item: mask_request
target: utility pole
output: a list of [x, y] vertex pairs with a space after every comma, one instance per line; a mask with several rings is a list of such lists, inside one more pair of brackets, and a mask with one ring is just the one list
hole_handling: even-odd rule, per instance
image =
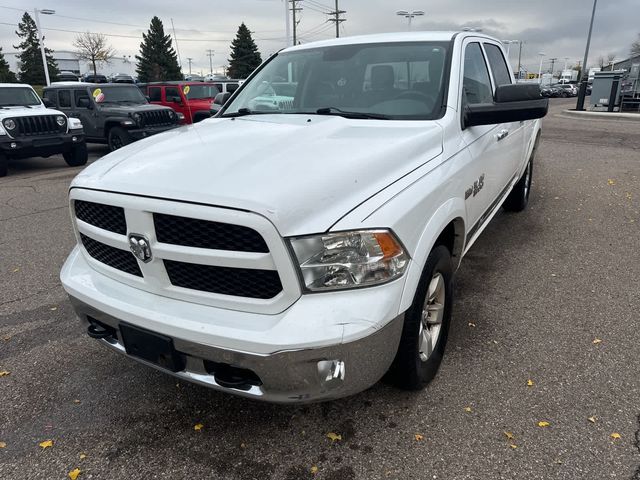
[[557, 57], [553, 57], [548, 60], [551, 62], [551, 73], [553, 79], [555, 61], [559, 59]]
[[343, 22], [347, 20], [339, 16], [348, 12], [339, 9], [339, 0], [335, 0], [335, 11], [329, 13], [330, 16], [335, 16], [327, 21], [335, 23], [336, 31], [336, 38], [340, 38], [339, 25]]
[[523, 43], [521, 39], [519, 42], [519, 47], [518, 66], [518, 75], [517, 79], [520, 80], [521, 78], [521, 67], [522, 47]]
[[189, 72], [190, 76], [192, 73], [191, 66], [192, 68], [192, 62], [193, 58], [191, 57], [187, 57], [189, 68]]
[[580, 72], [580, 85], [576, 107], [577, 111], [584, 111], [584, 103], [586, 94], [588, 79], [588, 71], [585, 76], [585, 71], [587, 67], [588, 57], [593, 27], [597, 4], [597, 0], [594, 0], [592, 12], [588, 34], [585, 51], [584, 58]]
[[290, 47], [292, 44], [291, 34], [290, 15], [289, 4], [289, 0], [283, 0], [283, 1], [285, 8], [285, 27], [286, 43], [286, 47]]
[[297, 2], [302, 0], [288, 0], [291, 2], [292, 6], [291, 10], [292, 14], [292, 20], [293, 30], [292, 28], [293, 36], [293, 45], [297, 45], [298, 41], [297, 40], [297, 26], [299, 22], [299, 20], [297, 20], [297, 12], [302, 11], [302, 8], [301, 8], [297, 6]]
[[210, 49], [208, 49], [206, 50], [207, 54], [205, 54], [209, 57], [210, 67], [210, 72], [211, 76], [213, 74], [212, 63], [212, 59], [214, 55], [214, 50]]

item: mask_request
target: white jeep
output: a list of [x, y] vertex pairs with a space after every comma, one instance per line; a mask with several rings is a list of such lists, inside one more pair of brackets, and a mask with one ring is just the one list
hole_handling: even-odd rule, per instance
[[[516, 85], [499, 41], [475, 32], [419, 32], [343, 38], [287, 48], [265, 62], [229, 100], [216, 118], [149, 138], [110, 154], [75, 177], [69, 192], [77, 244], [61, 271], [62, 283], [89, 334], [113, 349], [182, 378], [229, 393], [275, 402], [305, 402], [331, 399], [363, 391], [384, 376], [404, 389], [421, 389], [434, 377], [444, 354], [453, 298], [453, 276], [463, 257], [500, 207], [515, 212], [526, 208], [531, 186], [533, 158], [548, 105], [536, 85]], [[290, 101], [260, 107], [267, 83], [289, 84]]]
[[57, 154], [62, 154], [68, 166], [81, 166], [86, 164], [88, 156], [82, 124], [79, 119], [69, 118], [62, 112], [47, 108], [30, 85], [24, 84], [0, 84], [0, 178], [8, 174], [8, 160], [14, 159], [38, 156], [47, 157]]

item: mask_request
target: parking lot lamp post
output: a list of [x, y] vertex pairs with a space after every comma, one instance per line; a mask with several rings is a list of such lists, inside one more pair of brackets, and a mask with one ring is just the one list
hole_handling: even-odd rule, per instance
[[580, 80], [579, 78], [580, 85], [576, 107], [576, 111], [583, 111], [588, 81], [587, 64], [591, 38], [597, 3], [597, 0], [594, 0], [593, 7], [588, 34], [584, 58], [580, 74]]
[[539, 52], [540, 59], [540, 63], [538, 77], [538, 81], [539, 85], [541, 83], [541, 79], [542, 69], [543, 59], [545, 55], [545, 53], [541, 52]]
[[420, 10], [415, 10], [410, 12], [405, 10], [400, 10], [396, 12], [396, 15], [405, 17], [408, 21], [408, 30], [411, 31], [412, 27], [412, 19], [418, 16], [422, 16], [425, 15], [425, 12]]
[[51, 15], [55, 14], [55, 10], [47, 9], [34, 9], [34, 14], [37, 32], [41, 53], [47, 87], [50, 85], [50, 80], [47, 63], [44, 42], [44, 37], [41, 32], [41, 29], [39, 19], [39, 14], [47, 15]]

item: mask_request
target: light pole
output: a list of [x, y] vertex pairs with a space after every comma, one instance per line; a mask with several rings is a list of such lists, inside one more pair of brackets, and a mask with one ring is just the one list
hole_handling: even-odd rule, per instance
[[412, 19], [418, 16], [424, 16], [426, 12], [419, 10], [414, 10], [410, 12], [405, 10], [400, 10], [396, 12], [396, 15], [404, 17], [409, 20], [408, 21], [408, 31], [411, 31], [412, 23]]
[[187, 57], [189, 68], [189, 75], [193, 74], [192, 73], [192, 62], [193, 58], [191, 57]]
[[564, 63], [564, 69], [566, 72], [567, 68], [569, 57], [564, 57], [565, 62]]
[[283, 1], [285, 8], [285, 23], [286, 47], [289, 47], [293, 45], [291, 34], [290, 14], [289, 7], [289, 0], [285, 0]]
[[543, 60], [545, 54], [544, 52], [539, 52], [540, 59], [540, 63], [538, 77], [538, 82], [540, 85], [541, 81], [542, 68]]
[[588, 71], [585, 76], [585, 71], [587, 68], [588, 55], [589, 51], [592, 32], [595, 15], [596, 12], [597, 0], [594, 0], [592, 12], [586, 45], [584, 58], [580, 74], [580, 85], [576, 107], [577, 111], [584, 111], [584, 102], [586, 94], [588, 79]]
[[47, 87], [50, 85], [50, 80], [46, 58], [44, 43], [44, 37], [41, 32], [40, 24], [39, 19], [39, 13], [46, 15], [51, 15], [55, 14], [55, 10], [49, 9], [34, 9], [34, 14], [41, 54], [44, 70]]

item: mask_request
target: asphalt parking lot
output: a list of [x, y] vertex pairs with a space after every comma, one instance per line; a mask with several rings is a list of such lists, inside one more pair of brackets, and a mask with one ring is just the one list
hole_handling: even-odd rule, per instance
[[[80, 479], [368, 479], [640, 479], [640, 231], [640, 122], [564, 118], [559, 114], [576, 100], [553, 99], [534, 170], [534, 184], [530, 208], [522, 214], [499, 214], [467, 256], [457, 276], [457, 297], [447, 354], [437, 379], [422, 393], [408, 393], [380, 384], [357, 396], [330, 403], [293, 407], [257, 403], [181, 382], [104, 349], [80, 330], [57, 278], [61, 266], [73, 243], [66, 197], [67, 186], [78, 169], [67, 168], [62, 159], [35, 159], [11, 163], [9, 176], [0, 180], [0, 373], [0, 409], [0, 479], [64, 479], [76, 467], [82, 471]], [[107, 153], [104, 147], [92, 146], [91, 159]], [[44, 449], [38, 444], [51, 439], [54, 446]]]

